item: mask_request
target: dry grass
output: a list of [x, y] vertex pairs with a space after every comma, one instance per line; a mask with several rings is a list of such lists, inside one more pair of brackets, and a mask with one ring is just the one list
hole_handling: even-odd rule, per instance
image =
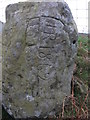
[[75, 66], [74, 73], [72, 79], [72, 84], [71, 95], [69, 96], [64, 98], [62, 106], [62, 110], [60, 110], [60, 114], [57, 116], [51, 117], [56, 120], [61, 120], [65, 119], [66, 120], [71, 119], [71, 120], [73, 119], [80, 120], [84, 119], [85, 120], [89, 119], [89, 95], [90, 91], [88, 89], [88, 85], [89, 81], [87, 80], [89, 79], [88, 72], [88, 68], [89, 70], [88, 66], [90, 65], [90, 59], [88, 57], [88, 52], [90, 48], [90, 46], [88, 44], [88, 37], [86, 36], [79, 36], [78, 45], [78, 52], [76, 61]]

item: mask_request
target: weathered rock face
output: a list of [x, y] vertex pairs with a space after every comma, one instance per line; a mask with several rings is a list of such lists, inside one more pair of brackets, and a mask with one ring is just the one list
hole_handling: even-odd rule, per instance
[[4, 23], [0, 21], [0, 103], [1, 105], [2, 97], [2, 30], [4, 26]]
[[75, 24], [70, 10], [68, 6], [65, 2], [50, 2], [46, 3], [42, 2], [40, 3], [34, 2], [36, 3], [24, 2], [26, 3], [21, 3], [8, 6], [6, 10], [6, 16], [7, 20], [6, 24], [4, 28], [3, 37], [3, 104], [8, 113], [16, 118], [38, 117], [44, 117], [50, 115], [54, 115], [58, 109], [66, 95], [70, 95], [70, 87], [73, 70], [74, 62], [77, 50], [77, 29]]
[[0, 120], [1, 120], [1, 116], [3, 115], [1, 115], [2, 111], [1, 107], [2, 99], [2, 30], [4, 25], [0, 20]]
[[2, 62], [1, 64], [2, 58], [2, 28], [3, 24], [0, 20], [0, 102], [1, 104], [1, 100], [2, 96], [1, 98], [2, 85]]

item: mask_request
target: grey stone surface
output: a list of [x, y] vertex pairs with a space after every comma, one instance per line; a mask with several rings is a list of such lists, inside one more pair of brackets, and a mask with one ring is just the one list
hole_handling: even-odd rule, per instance
[[65, 2], [48, 2], [44, 3], [44, 2], [39, 3], [35, 2], [36, 3], [24, 2], [26, 3], [21, 3], [9, 5], [6, 10], [6, 17], [7, 21], [4, 28], [3, 35], [3, 75], [2, 73], [3, 79], [3, 104], [8, 113], [16, 118], [38, 117], [45, 117], [51, 114], [53, 115], [59, 110], [59, 106], [62, 104], [63, 100], [66, 96], [70, 95], [71, 84], [71, 80], [73, 72], [74, 61], [77, 51], [77, 41], [78, 37], [77, 32], [77, 28], [72, 16], [71, 12], [68, 6]]
[[4, 24], [4, 23], [0, 21], [0, 103], [2, 99], [2, 97], [1, 93], [2, 91], [2, 31]]
[[3, 30], [4, 22], [3, 24], [0, 20], [0, 120], [2, 116], [2, 108], [1, 104], [2, 100], [2, 28]]

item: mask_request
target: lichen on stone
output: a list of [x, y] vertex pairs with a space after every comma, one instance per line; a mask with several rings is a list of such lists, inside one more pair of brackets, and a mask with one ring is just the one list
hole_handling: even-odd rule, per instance
[[[78, 39], [77, 29], [70, 10], [68, 6], [65, 2], [34, 2], [36, 3], [28, 2], [19, 3], [8, 6], [6, 10], [6, 15], [7, 21], [4, 28], [3, 35], [3, 71], [2, 75], [3, 79], [3, 104], [8, 112], [16, 118], [39, 117], [46, 117], [51, 114], [53, 115], [57, 112], [65, 97], [66, 96], [70, 95], [71, 83], [72, 74], [73, 74], [74, 61], [77, 51], [77, 37]], [[7, 110], [9, 108], [9, 104], [11, 104], [11, 109]]]

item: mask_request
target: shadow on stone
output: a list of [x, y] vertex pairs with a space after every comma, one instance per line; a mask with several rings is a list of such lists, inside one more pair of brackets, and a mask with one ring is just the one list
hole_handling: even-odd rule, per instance
[[16, 120], [14, 118], [10, 116], [4, 108], [2, 105], [2, 120]]

